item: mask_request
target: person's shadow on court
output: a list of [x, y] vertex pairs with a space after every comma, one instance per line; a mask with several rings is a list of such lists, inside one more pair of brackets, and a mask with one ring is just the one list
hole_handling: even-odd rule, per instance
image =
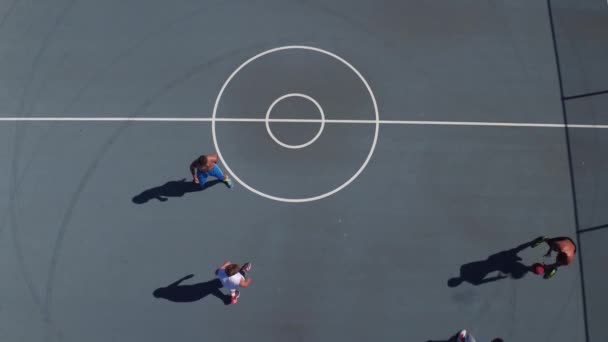
[[158, 288], [153, 293], [154, 298], [162, 298], [174, 302], [178, 302], [182, 303], [187, 302], [194, 302], [202, 299], [210, 295], [212, 295], [219, 299], [226, 305], [230, 304], [231, 298], [220, 290], [223, 286], [218, 278], [209, 281], [187, 285], [181, 285], [182, 281], [192, 278], [194, 274], [190, 274], [165, 287]]
[[[524, 277], [532, 268], [519, 262], [522, 260], [517, 254], [523, 250], [533, 245], [534, 241], [523, 244], [511, 249], [499, 252], [490, 256], [485, 260], [477, 261], [465, 264], [460, 267], [460, 276], [449, 279], [447, 283], [449, 287], [454, 287], [459, 286], [464, 281], [476, 286], [510, 277], [513, 279], [519, 279]], [[494, 276], [486, 277], [492, 272], [499, 272]]]
[[202, 186], [191, 181], [187, 181], [184, 179], [177, 181], [170, 181], [162, 185], [144, 191], [137, 196], [133, 197], [132, 202], [136, 204], [143, 204], [153, 199], [156, 199], [162, 202], [168, 201], [168, 197], [181, 197], [188, 193], [203, 191], [223, 181], [219, 180], [208, 181]]

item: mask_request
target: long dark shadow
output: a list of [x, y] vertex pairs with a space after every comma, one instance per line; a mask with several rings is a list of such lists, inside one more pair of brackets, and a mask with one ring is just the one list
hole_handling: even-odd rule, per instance
[[608, 90], [603, 90], [605, 91], [600, 91], [587, 93], [574, 95], [570, 96], [562, 97], [562, 98], [564, 101], [571, 100], [575, 99], [588, 97], [605, 94], [608, 94]]
[[[450, 287], [456, 287], [460, 285], [464, 282], [477, 286], [496, 281], [508, 278], [517, 279], [521, 279], [531, 270], [531, 266], [527, 266], [520, 262], [522, 260], [517, 254], [527, 248], [532, 247], [534, 241], [530, 241], [513, 248], [493, 254], [484, 260], [476, 261], [462, 265], [460, 268], [458, 277], [450, 278], [446, 284]], [[489, 274], [496, 272], [496, 274], [491, 275]]]
[[162, 298], [174, 302], [182, 303], [198, 301], [210, 295], [212, 295], [222, 301], [226, 305], [230, 304], [230, 297], [221, 291], [222, 285], [219, 279], [214, 279], [204, 282], [186, 285], [180, 284], [184, 281], [194, 277], [190, 274], [165, 287], [158, 288], [153, 293], [154, 298]]
[[167, 201], [169, 197], [181, 197], [188, 193], [198, 192], [203, 191], [217, 184], [222, 183], [222, 181], [218, 180], [208, 181], [202, 186], [191, 181], [187, 181], [185, 178], [177, 181], [169, 181], [162, 185], [151, 188], [146, 190], [132, 198], [132, 202], [136, 204], [143, 204], [148, 202], [153, 199], [163, 202]]
[[572, 197], [575, 229], [577, 233], [577, 244], [579, 248], [578, 259], [581, 276], [581, 292], [583, 308], [583, 317], [584, 323], [585, 341], [589, 342], [588, 320], [586, 300], [585, 282], [583, 262], [583, 258], [582, 245], [579, 238], [579, 226], [578, 207], [572, 159], [572, 155], [568, 122], [565, 100], [560, 62], [552, 10], [551, 0], [547, 0], [548, 17], [549, 21], [553, 45], [556, 68], [558, 79], [563, 119], [564, 123], [564, 129], [566, 141], [568, 164], [569, 168], [570, 182]]

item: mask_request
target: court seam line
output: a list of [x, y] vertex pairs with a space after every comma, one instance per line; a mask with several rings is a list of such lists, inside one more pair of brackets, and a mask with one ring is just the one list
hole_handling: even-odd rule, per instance
[[[580, 222], [578, 210], [578, 203], [577, 192], [573, 162], [573, 156], [570, 138], [570, 132], [568, 128], [564, 128], [564, 132], [566, 147], [572, 204], [576, 237], [579, 251], [578, 262], [580, 278], [580, 285], [582, 305], [585, 342], [590, 342], [587, 301], [584, 267], [584, 261], [583, 259], [584, 251], [581, 237], [579, 232], [580, 226]], [[564, 90], [564, 85], [555, 27], [554, 21], [553, 10], [551, 0], [547, 0], [547, 7], [550, 31], [553, 48], [555, 65], [559, 90], [561, 106], [561, 110], [564, 124], [568, 126], [568, 115]]]
[[598, 91], [585, 93], [567, 96], [562, 97], [562, 100], [565, 101], [573, 100], [582, 98], [591, 97], [599, 95], [603, 95], [608, 94], [608, 90], [601, 90], [603, 91]]
[[[581, 128], [608, 129], [608, 124], [604, 125], [600, 124], [579, 124], [545, 123], [499, 122], [463, 121], [421, 120], [379, 120], [378, 123], [389, 125], [425, 125], [448, 126], [479, 126], [502, 127], [559, 128]], [[137, 122], [211, 122], [215, 119], [209, 118], [189, 118], [147, 117], [0, 117], [0, 122], [122, 122], [126, 121]], [[376, 120], [368, 120], [328, 119], [324, 120], [318, 119], [275, 119], [237, 118], [216, 118], [215, 122], [232, 122], [255, 123], [263, 123], [267, 121], [277, 123], [320, 123], [322, 122], [330, 124], [376, 124]]]

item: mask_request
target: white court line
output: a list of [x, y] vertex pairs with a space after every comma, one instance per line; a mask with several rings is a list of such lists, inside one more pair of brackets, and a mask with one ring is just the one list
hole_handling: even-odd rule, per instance
[[[398, 125], [428, 125], [451, 126], [478, 126], [501, 127], [562, 128], [578, 128], [607, 129], [608, 125], [582, 124], [538, 123], [498, 122], [454, 121], [390, 120], [380, 120], [379, 124]], [[0, 117], [0, 122], [212, 122], [213, 118], [189, 118], [149, 117]], [[322, 121], [326, 123], [349, 124], [375, 124], [376, 120], [345, 120], [329, 119], [325, 120], [317, 119], [275, 119], [269, 118], [268, 122], [289, 123], [321, 123]], [[267, 119], [245, 118], [216, 118], [215, 122], [233, 122], [256, 123], [265, 123]]]
[[[290, 93], [282, 96], [273, 101], [269, 107], [266, 113], [265, 120], [265, 125], [267, 132], [272, 139], [278, 144], [286, 148], [293, 149], [299, 149], [304, 148], [314, 143], [321, 135], [323, 131], [325, 124], [325, 115], [323, 110], [320, 104], [313, 98], [305, 94], [299, 93]], [[294, 97], [303, 98], [313, 103], [319, 112], [321, 117], [320, 122], [321, 123], [318, 131], [316, 135], [310, 140], [303, 144], [296, 145], [284, 143], [279, 139], [275, 136], [271, 129], [270, 124], [270, 115], [272, 111], [276, 104], [285, 99], [290, 97]], [[216, 117], [212, 118], [217, 121]]]

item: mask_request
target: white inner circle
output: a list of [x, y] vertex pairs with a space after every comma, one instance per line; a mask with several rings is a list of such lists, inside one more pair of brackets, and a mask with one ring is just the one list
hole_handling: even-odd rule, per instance
[[[293, 149], [300, 149], [308, 146], [315, 142], [321, 135], [325, 125], [325, 116], [322, 108], [316, 100], [309, 96], [304, 94], [298, 93], [290, 93], [280, 97], [273, 102], [268, 109], [266, 114], [265, 121], [265, 125], [268, 133], [273, 140], [278, 144], [286, 148]], [[309, 141], [303, 144], [297, 145], [288, 144], [284, 143], [277, 138], [272, 132], [270, 125], [270, 114], [275, 105], [281, 101], [285, 99], [292, 97], [298, 97], [306, 99], [312, 102], [317, 108], [321, 116], [321, 124], [319, 129], [316, 135]]]
[[[212, 137], [216, 151], [224, 166], [234, 179], [247, 189], [260, 196], [277, 201], [292, 203], [298, 203], [309, 202], [322, 199], [332, 195], [343, 189], [354, 181], [362, 172], [370, 161], [376, 146], [378, 137], [380, 122], [378, 107], [375, 97], [367, 81], [358, 70], [345, 60], [337, 55], [322, 49], [308, 46], [297, 46], [286, 46], [274, 48], [260, 53], [252, 57], [239, 66], [228, 78], [224, 83], [218, 94], [214, 105], [212, 119]], [[316, 196], [303, 198], [286, 198], [271, 195], [258, 190], [249, 185], [241, 179], [238, 176], [230, 167], [228, 163], [221, 153], [217, 139], [216, 129], [217, 119], [217, 112], [223, 93], [232, 79], [236, 76], [236, 74], [246, 66], [255, 60], [266, 55], [283, 50], [303, 50], [314, 51], [332, 57], [345, 65], [356, 74], [365, 86], [371, 98], [374, 110], [375, 118], [374, 122], [375, 130], [372, 145], [368, 154], [361, 167], [345, 183], [330, 191]]]

